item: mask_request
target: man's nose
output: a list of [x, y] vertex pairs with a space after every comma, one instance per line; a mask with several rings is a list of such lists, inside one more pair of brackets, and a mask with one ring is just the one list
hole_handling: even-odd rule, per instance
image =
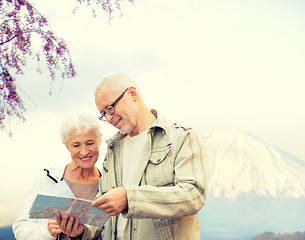
[[113, 115], [111, 114], [105, 114], [105, 118], [107, 122], [111, 124], [111, 119], [112, 121]]

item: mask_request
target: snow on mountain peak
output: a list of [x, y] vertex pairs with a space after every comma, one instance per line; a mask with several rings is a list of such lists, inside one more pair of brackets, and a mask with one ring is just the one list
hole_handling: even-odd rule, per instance
[[209, 168], [209, 177], [208, 194], [215, 197], [225, 197], [234, 198], [241, 194], [255, 193], [260, 196], [273, 197], [283, 197], [296, 198], [305, 197], [305, 162], [298, 159], [280, 150], [275, 148], [252, 135], [238, 130], [229, 130], [231, 131], [214, 132], [203, 139], [203, 146], [207, 156]]

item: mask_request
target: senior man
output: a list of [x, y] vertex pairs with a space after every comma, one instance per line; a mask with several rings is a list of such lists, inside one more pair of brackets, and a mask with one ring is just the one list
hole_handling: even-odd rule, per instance
[[[102, 233], [104, 240], [121, 240], [125, 239], [136, 240], [150, 239], [163, 240], [178, 239], [184, 240], [188, 239], [193, 240], [200, 239], [198, 212], [203, 206], [206, 200], [206, 179], [202, 148], [197, 136], [191, 128], [167, 121], [158, 111], [149, 109], [144, 102], [137, 84], [129, 77], [120, 73], [115, 73], [107, 76], [100, 81], [95, 93], [95, 102], [98, 109], [101, 114], [100, 119], [108, 122], [120, 131], [108, 141], [107, 152], [103, 163], [102, 176], [100, 180], [100, 196], [91, 206], [101, 209], [112, 216], [102, 229], [98, 230], [85, 226], [82, 235], [82, 239], [91, 239]], [[71, 234], [76, 235], [80, 232]]]

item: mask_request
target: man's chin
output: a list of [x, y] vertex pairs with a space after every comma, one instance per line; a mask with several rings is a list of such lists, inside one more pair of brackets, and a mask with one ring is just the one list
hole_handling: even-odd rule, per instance
[[122, 134], [129, 134], [131, 132], [130, 128], [129, 128], [126, 126], [125, 126], [121, 128], [118, 128], [119, 132]]
[[130, 133], [128, 131], [120, 130], [119, 128], [119, 132], [124, 135]]

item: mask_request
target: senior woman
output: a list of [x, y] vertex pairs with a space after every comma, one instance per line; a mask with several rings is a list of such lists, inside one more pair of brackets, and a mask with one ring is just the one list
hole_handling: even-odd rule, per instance
[[55, 219], [42, 220], [30, 219], [28, 214], [32, 204], [37, 194], [45, 191], [52, 186], [54, 189], [54, 185], [64, 180], [68, 185], [71, 191], [75, 197], [89, 200], [93, 200], [98, 192], [98, 183], [101, 176], [100, 172], [95, 165], [98, 159], [99, 153], [99, 147], [102, 135], [100, 128], [100, 124], [96, 117], [86, 113], [75, 113], [63, 121], [61, 126], [60, 133], [63, 144], [66, 146], [71, 156], [71, 162], [60, 168], [45, 169], [37, 179], [31, 189], [29, 194], [24, 203], [20, 213], [13, 225], [13, 230], [17, 240], [38, 240], [69, 239], [69, 237], [61, 231]]

